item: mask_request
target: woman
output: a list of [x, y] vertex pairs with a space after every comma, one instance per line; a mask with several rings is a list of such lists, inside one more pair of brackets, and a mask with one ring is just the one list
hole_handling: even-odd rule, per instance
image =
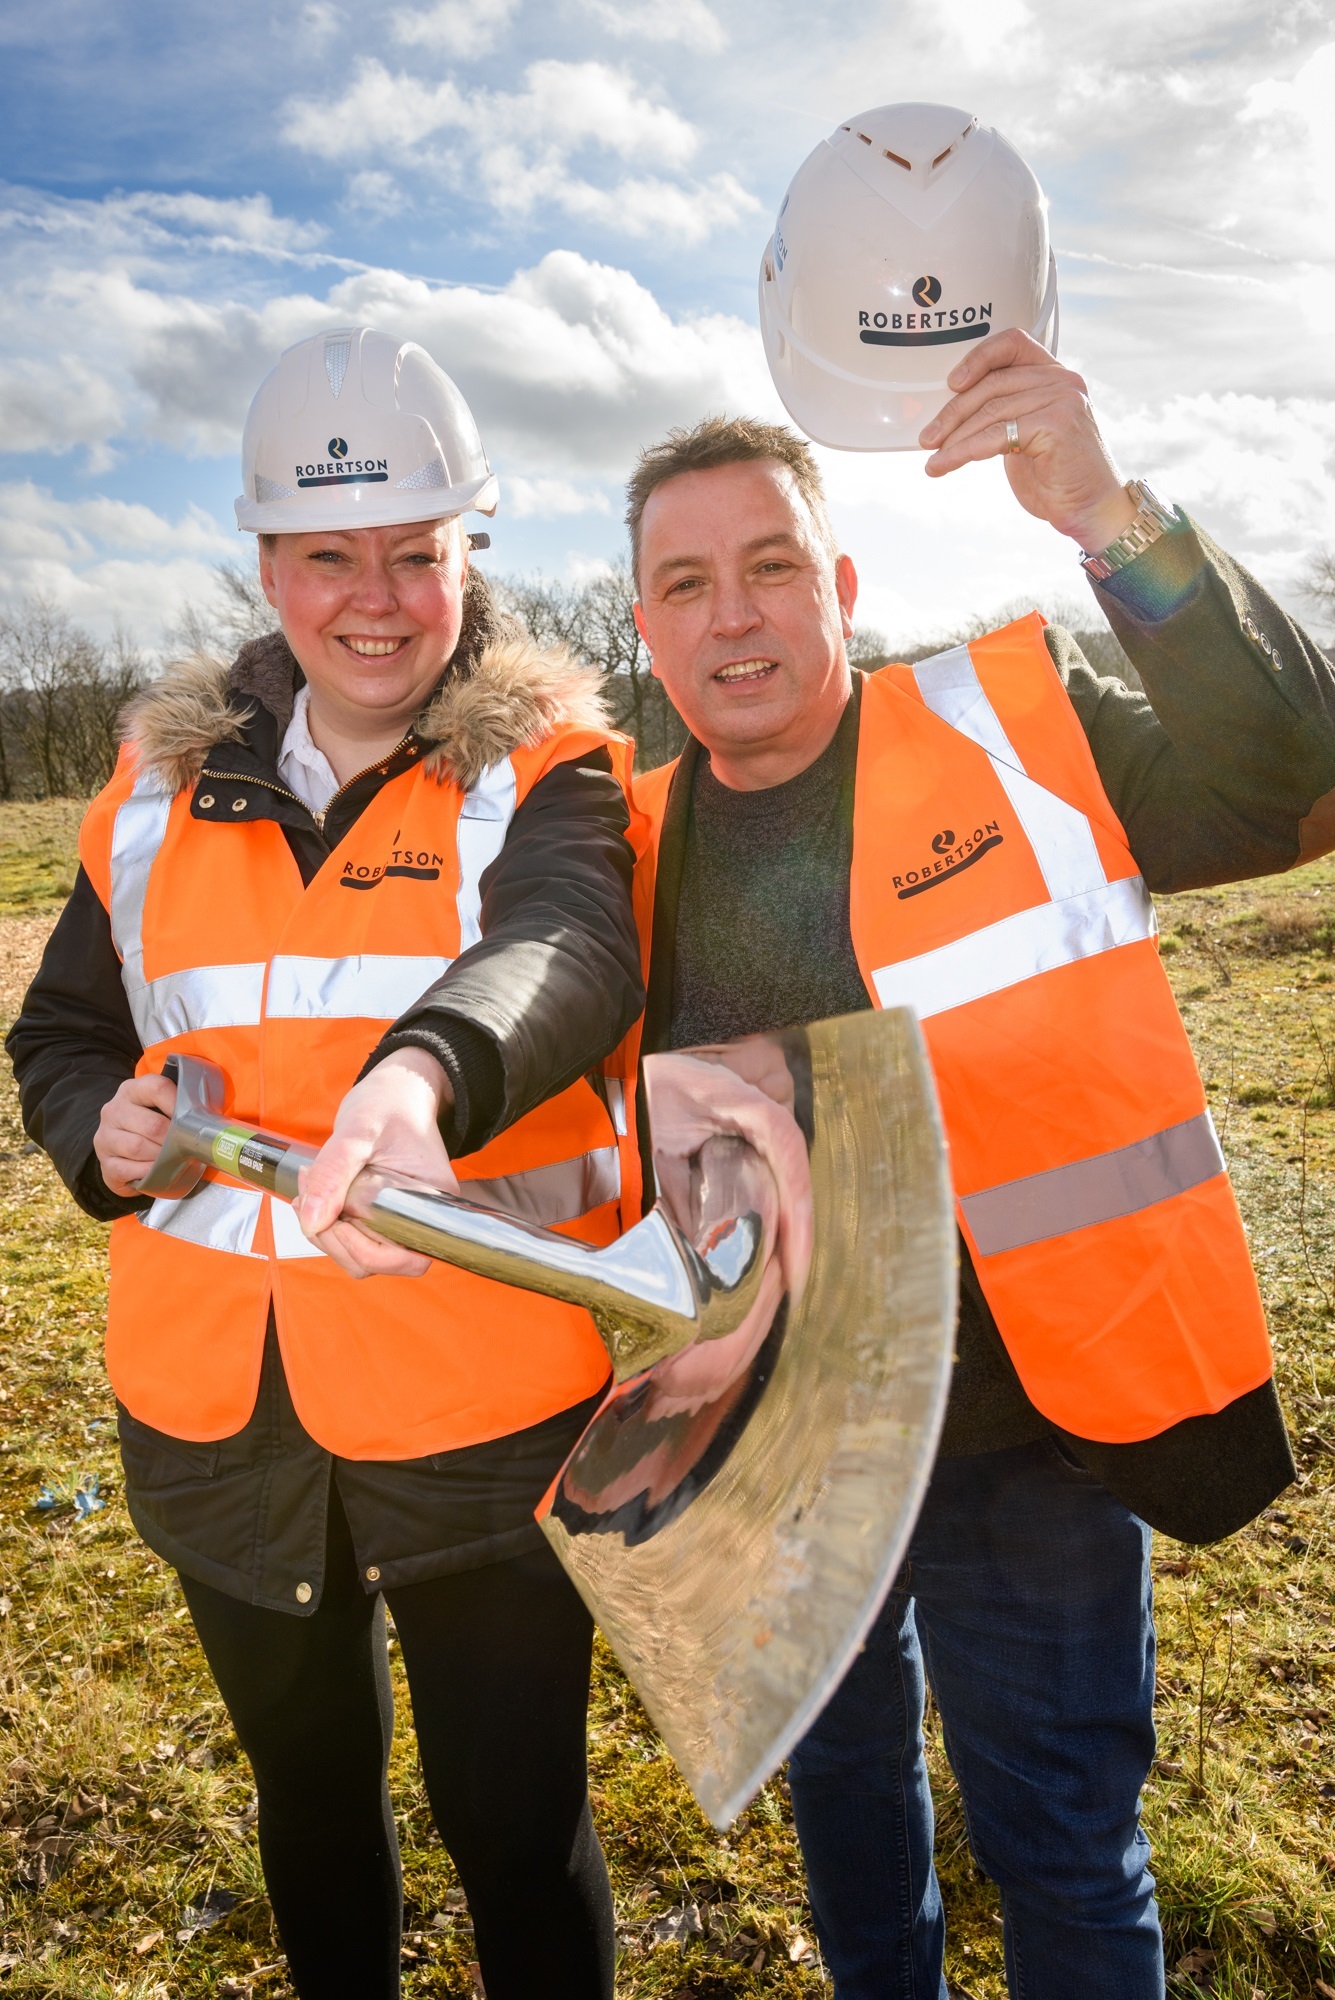
[[495, 509], [496, 487], [463, 397], [421, 348], [360, 327], [316, 336], [287, 352], [256, 395], [246, 427], [239, 525], [260, 535], [260, 576], [282, 631], [245, 647], [232, 668], [201, 660], [170, 670], [135, 704], [119, 769], [85, 819], [77, 884], [10, 1037], [26, 1122], [86, 1211], [113, 1219], [108, 1341], [130, 1510], [147, 1543], [176, 1566], [199, 1637], [257, 1779], [260, 1852], [293, 1983], [303, 2000], [378, 2000], [398, 1993], [402, 1890], [386, 1773], [392, 1724], [383, 1605], [396, 1619], [432, 1811], [466, 1889], [489, 2000], [611, 1996], [614, 1930], [606, 1874], [588, 1808], [584, 1747], [591, 1622], [533, 1524], [533, 1508], [597, 1403], [608, 1361], [586, 1314], [438, 1266], [405, 1285], [400, 1253], [342, 1222], [313, 1194], [309, 1241], [288, 1208], [217, 1175], [186, 1201], [148, 1203], [136, 1193], [174, 1103], [162, 1063], [173, 1050], [209, 1057], [227, 1072], [235, 1114], [317, 1142], [340, 1116], [335, 1162], [358, 1152], [356, 1077], [390, 1022], [435, 981], [432, 1045], [379, 1049], [379, 1156], [394, 1157], [385, 1091], [404, 1105], [404, 1163], [452, 1188], [451, 1153], [467, 1191], [599, 1243], [619, 1229], [618, 1085], [591, 1081], [642, 1006], [625, 798], [626, 746], [609, 734], [593, 677], [537, 649], [499, 619], [469, 560], [462, 511]]

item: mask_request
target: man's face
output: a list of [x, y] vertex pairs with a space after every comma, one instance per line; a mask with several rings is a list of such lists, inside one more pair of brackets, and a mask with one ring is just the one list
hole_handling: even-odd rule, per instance
[[773, 753], [801, 760], [804, 749], [813, 745], [811, 762], [832, 736], [851, 688], [843, 641], [851, 632], [857, 577], [847, 556], [833, 562], [788, 468], [777, 460], [760, 460], [677, 475], [653, 490], [642, 514], [637, 622], [668, 695], [693, 734], [712, 751], [726, 783], [729, 764]]
[[356, 718], [377, 717], [388, 723], [417, 712], [433, 689], [459, 640], [466, 559], [457, 522], [440, 521], [326, 533], [283, 534], [260, 552], [260, 581], [306, 678], [328, 711], [356, 731]]

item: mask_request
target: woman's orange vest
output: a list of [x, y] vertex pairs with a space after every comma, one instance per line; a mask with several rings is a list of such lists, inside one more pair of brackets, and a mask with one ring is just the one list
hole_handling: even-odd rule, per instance
[[[317, 1144], [328, 1135], [338, 1104], [383, 1032], [479, 935], [480, 875], [500, 851], [512, 813], [548, 768], [608, 745], [623, 787], [629, 787], [629, 744], [586, 729], [566, 728], [492, 766], [467, 793], [419, 768], [388, 781], [306, 887], [280, 826], [260, 818], [225, 828], [192, 818], [190, 791], [173, 796], [128, 750], [83, 822], [80, 856], [109, 917], [143, 1051], [138, 1073], [157, 1072], [174, 1050], [215, 1060], [231, 1079], [229, 1110], [242, 1120]], [[341, 1457], [401, 1459], [459, 1447], [532, 1425], [593, 1393], [609, 1374], [605, 1349], [585, 1311], [439, 1265], [422, 1279], [350, 1279], [302, 1236], [290, 1206], [216, 1175], [185, 1201], [161, 1201], [112, 1228], [107, 1360], [114, 1391], [136, 1417], [180, 1439], [213, 1440], [240, 1430], [253, 1409], [271, 1300], [293, 1404], [311, 1436]], [[582, 1078], [456, 1166], [466, 1192], [595, 1244], [619, 1234], [623, 1204], [638, 1219], [639, 1179], [627, 1093], [614, 1060], [597, 1088]]]
[[[1158, 956], [1153, 905], [1033, 615], [915, 666], [887, 666], [863, 684], [855, 796], [850, 928], [860, 968], [875, 1004], [914, 1008], [931, 1054], [949, 1142], [959, 1221], [1001, 1334], [1031, 1401], [1054, 1423], [1080, 1437], [1114, 1443], [1145, 1439], [1190, 1416], [1214, 1412], [1265, 1382], [1273, 1371], [1266, 1326], [1243, 1230], [1186, 1033]], [[636, 782], [637, 804], [661, 825], [670, 770]]]

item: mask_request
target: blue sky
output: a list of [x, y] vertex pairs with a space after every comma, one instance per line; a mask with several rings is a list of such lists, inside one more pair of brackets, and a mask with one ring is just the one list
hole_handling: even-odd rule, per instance
[[[150, 643], [219, 561], [251, 550], [231, 525], [239, 430], [250, 393], [283, 346], [323, 326], [363, 319], [423, 340], [469, 395], [503, 484], [490, 567], [578, 578], [621, 551], [620, 484], [638, 445], [713, 408], [782, 415], [765, 372], [755, 322], [755, 270], [787, 181], [811, 146], [857, 109], [915, 96], [955, 103], [994, 123], [1027, 155], [1049, 196], [1063, 292], [1063, 354], [1084, 372], [1118, 463], [1181, 501], [1294, 606], [1310, 551], [1335, 545], [1335, 120], [1335, 8], [1324, 0], [1180, 0], [1174, 9], [1128, 0], [1094, 32], [1087, 7], [1040, 0], [836, 0], [819, 10], [782, 0], [315, 0], [306, 5], [51, 1], [0, 15], [0, 592], [45, 591], [101, 630], [118, 618]], [[1017, 510], [994, 463], [930, 484], [918, 457], [823, 454], [837, 526], [862, 575], [864, 620], [907, 636], [1024, 595], [1047, 606], [1082, 590], [1071, 546]]]

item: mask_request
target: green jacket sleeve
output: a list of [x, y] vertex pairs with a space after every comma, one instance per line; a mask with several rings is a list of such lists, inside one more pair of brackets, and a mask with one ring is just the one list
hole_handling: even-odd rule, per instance
[[1335, 669], [1322, 650], [1244, 569], [1183, 516], [1179, 527], [1094, 591], [1116, 635], [1144, 683], [1144, 692], [1096, 675], [1067, 631], [1047, 627], [1049, 650], [1085, 729], [1099, 772], [1150, 888], [1162, 893], [1277, 873], [1335, 848]]

